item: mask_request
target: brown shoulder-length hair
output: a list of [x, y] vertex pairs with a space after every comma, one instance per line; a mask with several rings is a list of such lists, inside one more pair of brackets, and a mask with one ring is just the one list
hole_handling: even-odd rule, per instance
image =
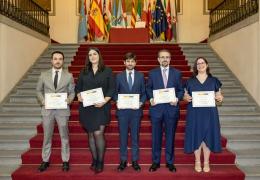
[[197, 64], [197, 63], [199, 59], [203, 59], [203, 60], [206, 64], [207, 66], [208, 64], [206, 71], [206, 72], [208, 76], [212, 76], [210, 72], [210, 67], [209, 69], [208, 60], [207, 62], [206, 58], [202, 57], [198, 57], [195, 61], [193, 67], [193, 77], [196, 77], [198, 75]]
[[97, 52], [99, 56], [98, 69], [98, 71], [103, 71], [105, 67], [103, 59], [99, 49], [95, 47], [90, 47], [88, 50], [86, 57], [85, 66], [83, 71], [85, 72], [83, 73], [87, 73], [92, 71], [92, 64], [89, 59], [89, 55], [88, 55], [91, 50], [93, 50]]

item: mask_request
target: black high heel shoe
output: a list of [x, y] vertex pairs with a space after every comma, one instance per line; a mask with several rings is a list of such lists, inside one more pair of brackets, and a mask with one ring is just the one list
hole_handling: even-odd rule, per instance
[[104, 166], [104, 162], [102, 161], [97, 161], [96, 167], [95, 170], [96, 175], [97, 174], [103, 172]]
[[95, 171], [97, 163], [97, 160], [93, 159], [92, 162], [91, 166], [90, 167], [91, 170], [94, 171]]

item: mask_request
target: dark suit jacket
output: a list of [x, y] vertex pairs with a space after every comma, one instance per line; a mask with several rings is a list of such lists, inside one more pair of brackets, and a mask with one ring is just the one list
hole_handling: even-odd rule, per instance
[[[163, 79], [160, 67], [154, 69], [149, 72], [148, 80], [146, 88], [147, 95], [149, 99], [153, 98], [153, 90], [162, 89], [164, 88]], [[179, 100], [180, 101], [183, 97], [184, 91], [182, 86], [181, 77], [181, 72], [178, 70], [174, 68], [170, 67], [169, 69], [169, 73], [167, 85], [167, 88], [175, 88], [175, 92], [176, 96]], [[161, 117], [165, 108], [168, 112], [171, 118], [179, 118], [179, 103], [177, 106], [173, 106], [168, 103], [169, 104], [160, 104], [153, 106], [150, 107], [150, 116], [159, 117]]]
[[[127, 80], [126, 71], [120, 72], [122, 73], [117, 74], [116, 79], [116, 91], [114, 96], [114, 100], [117, 101], [118, 97], [118, 94], [140, 94], [140, 102], [142, 102], [144, 104], [146, 100], [145, 85], [144, 76], [143, 74], [135, 70], [134, 73], [134, 83], [132, 88], [130, 91]], [[137, 110], [130, 110], [134, 113], [136, 113], [136, 115], [142, 115], [142, 110], [141, 108]], [[125, 109], [123, 110], [117, 110], [117, 116], [124, 115]]]

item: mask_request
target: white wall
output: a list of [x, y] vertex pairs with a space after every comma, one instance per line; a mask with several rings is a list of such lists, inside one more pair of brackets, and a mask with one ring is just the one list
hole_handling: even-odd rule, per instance
[[[182, 0], [183, 4], [182, 10], [182, 14], [178, 16], [178, 33], [179, 39], [177, 40], [181, 43], [196, 43], [206, 39], [209, 33], [209, 15], [203, 15], [203, 0]], [[79, 18], [76, 14], [76, 10], [77, 0], [55, 0], [55, 16], [50, 16], [50, 37], [55, 40], [61, 43], [77, 43], [78, 26]]]
[[1, 38], [0, 45], [0, 103], [4, 98], [15, 85], [28, 70], [28, 69], [35, 61], [43, 51], [48, 45], [48, 42], [39, 39], [7, 25], [0, 22], [0, 40]]
[[78, 24], [79, 20], [79, 16], [76, 15], [76, 1], [78, 0], [55, 0], [55, 16], [49, 16], [50, 30], [50, 37], [56, 41], [60, 43], [77, 43]]
[[178, 30], [179, 42], [182, 43], [196, 43], [200, 42], [204, 40], [208, 37], [209, 33], [209, 15], [204, 15], [203, 12], [203, 1], [205, 0], [182, 0], [183, 2], [183, 14], [178, 16]]
[[259, 44], [260, 40], [259, 35], [259, 22], [255, 23], [250, 25], [246, 27], [232, 33], [216, 40], [210, 43], [213, 48], [220, 56], [241, 82], [247, 90], [260, 106], [260, 66], [259, 51], [260, 53]]

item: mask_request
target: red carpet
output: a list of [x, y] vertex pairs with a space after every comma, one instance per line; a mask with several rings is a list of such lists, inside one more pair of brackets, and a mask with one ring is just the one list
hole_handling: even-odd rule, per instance
[[[88, 143], [87, 136], [81, 126], [78, 119], [78, 102], [75, 101], [72, 105], [72, 113], [69, 124], [70, 135], [71, 157], [70, 161], [71, 165], [71, 170], [67, 173], [61, 172], [60, 140], [57, 127], [56, 125], [53, 140], [53, 149], [50, 161], [51, 165], [46, 172], [40, 173], [36, 170], [41, 162], [41, 150], [43, 135], [43, 130], [42, 125], [37, 125], [37, 135], [30, 140], [30, 149], [22, 155], [22, 165], [12, 175], [13, 180], [48, 179], [62, 180], [69, 179], [75, 179], [79, 180], [88, 179], [93, 179], [97, 180], [106, 179], [142, 180], [146, 179], [153, 180], [159, 179], [202, 180], [206, 179], [217, 180], [243, 180], [246, 176], [235, 165], [235, 155], [226, 149], [227, 140], [222, 136], [223, 153], [212, 153], [210, 161], [212, 165], [210, 173], [196, 173], [193, 169], [194, 158], [193, 154], [184, 154], [183, 149], [185, 124], [186, 106], [186, 102], [181, 102], [181, 114], [176, 133], [175, 144], [175, 163], [177, 167], [177, 173], [170, 173], [164, 166], [164, 151], [162, 151], [162, 164], [160, 169], [156, 172], [150, 173], [148, 169], [151, 162], [151, 125], [149, 119], [148, 108], [149, 106], [147, 102], [144, 109], [144, 116], [142, 120], [140, 131], [140, 161], [142, 171], [139, 173], [134, 172], [130, 166], [123, 172], [119, 173], [115, 170], [119, 161], [119, 144], [118, 127], [115, 115], [115, 104], [113, 103], [113, 108], [111, 113], [112, 120], [110, 124], [106, 129], [106, 133], [107, 149], [105, 157], [105, 168], [103, 173], [96, 175], [88, 169], [91, 162], [91, 155], [88, 148]], [[190, 77], [191, 73], [186, 59], [178, 45], [154, 45], [150, 44], [126, 45], [111, 44], [107, 45], [96, 45], [100, 50], [106, 65], [110, 66], [116, 74], [124, 69], [123, 62], [124, 54], [129, 51], [134, 51], [137, 55], [137, 70], [144, 72], [146, 78], [148, 71], [158, 65], [157, 58], [157, 53], [159, 49], [165, 48], [170, 50], [172, 54], [172, 60], [171, 65], [182, 71], [183, 79], [184, 80]], [[80, 70], [84, 67], [87, 50], [90, 45], [81, 45], [69, 69], [73, 74], [76, 82]], [[131, 163], [131, 151], [129, 148], [129, 160]]]

